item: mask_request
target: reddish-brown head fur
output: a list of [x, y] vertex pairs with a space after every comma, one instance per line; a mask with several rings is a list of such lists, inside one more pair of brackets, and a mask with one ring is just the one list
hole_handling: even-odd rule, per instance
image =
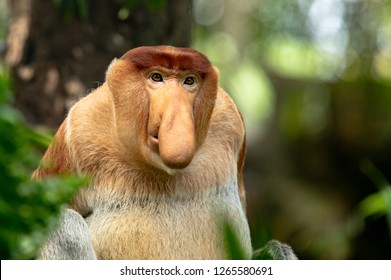
[[202, 54], [190, 48], [177, 48], [169, 46], [156, 46], [152, 47], [141, 47], [130, 50], [120, 58], [129, 61], [137, 67], [141, 72], [152, 68], [161, 67], [181, 71], [194, 71], [199, 73], [202, 78], [207, 74], [208, 74], [212, 66], [208, 59]]

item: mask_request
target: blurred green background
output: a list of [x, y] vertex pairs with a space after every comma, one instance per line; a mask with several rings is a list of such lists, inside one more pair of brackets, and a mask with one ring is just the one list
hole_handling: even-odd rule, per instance
[[[211, 0], [147, 0], [96, 0], [10, 1], [0, 0], [0, 111], [0, 121], [14, 120], [15, 131], [0, 126], [1, 160], [0, 171], [7, 170], [10, 162], [24, 162], [24, 156], [28, 159], [25, 167], [17, 165], [6, 179], [1, 178], [0, 216], [7, 211], [4, 201], [17, 205], [5, 190], [11, 187], [19, 190], [28, 180], [28, 176], [40, 155], [49, 135], [56, 129], [73, 102], [104, 81], [105, 69], [112, 58], [135, 46], [165, 44], [193, 47], [207, 55], [220, 72], [222, 86], [234, 98], [246, 121], [248, 146], [245, 170], [245, 179], [248, 197], [248, 214], [255, 249], [259, 248], [272, 238], [289, 243], [301, 259], [391, 259], [391, 117], [391, 0]], [[23, 153], [3, 152], [10, 137]], [[25, 177], [19, 182], [10, 181], [16, 173]], [[27, 130], [34, 136], [18, 142]], [[33, 234], [41, 230], [33, 227], [24, 231]], [[66, 201], [67, 194], [58, 203]], [[7, 229], [2, 225], [1, 234]]]

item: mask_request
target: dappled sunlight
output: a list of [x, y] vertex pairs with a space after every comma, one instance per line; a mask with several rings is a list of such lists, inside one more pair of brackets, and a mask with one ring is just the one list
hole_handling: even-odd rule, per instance
[[230, 92], [243, 112], [248, 132], [248, 140], [251, 144], [255, 137], [259, 137], [265, 128], [266, 122], [270, 116], [273, 105], [273, 90], [267, 77], [263, 72], [262, 69], [257, 68], [252, 62], [246, 60], [237, 66], [236, 73], [231, 73], [232, 77], [227, 82], [227, 86], [230, 90]]
[[260, 67], [255, 63], [251, 61], [251, 57], [244, 56], [233, 37], [227, 33], [216, 33], [206, 40], [195, 41], [194, 47], [206, 54], [214, 65], [218, 66], [222, 86], [233, 98], [237, 103], [243, 114], [246, 124], [248, 132], [248, 141], [251, 143], [253, 139], [260, 136], [265, 127], [267, 121], [270, 116], [273, 104], [273, 89], [268, 78]]

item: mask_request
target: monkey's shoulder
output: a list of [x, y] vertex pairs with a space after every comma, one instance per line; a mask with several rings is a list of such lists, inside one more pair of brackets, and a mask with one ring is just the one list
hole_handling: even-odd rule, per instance
[[237, 144], [241, 144], [245, 136], [245, 128], [244, 124], [243, 119], [239, 110], [231, 97], [220, 87], [217, 95], [214, 109], [212, 115], [209, 130], [209, 137], [220, 139], [218, 140], [229, 139], [231, 143], [233, 141]]
[[74, 115], [74, 117], [78, 119], [77, 123], [83, 123], [83, 121], [90, 123], [94, 122], [98, 123], [105, 120], [111, 122], [115, 121], [108, 117], [113, 116], [114, 109], [112, 96], [106, 83], [104, 83], [99, 87], [90, 92], [88, 95], [82, 98], [72, 106], [68, 115]]
[[115, 121], [113, 101], [106, 83], [105, 83], [93, 91], [73, 105], [69, 112], [66, 121], [67, 125], [68, 135], [72, 135], [71, 139], [78, 139], [79, 143], [88, 139], [89, 141], [96, 140], [92, 142], [108, 140], [112, 142], [113, 138], [111, 136], [115, 133], [113, 125]]
[[212, 116], [212, 120], [224, 121], [232, 123], [240, 128], [244, 129], [244, 125], [242, 117], [240, 112], [238, 108], [233, 100], [230, 96], [224, 89], [220, 88], [219, 87], [218, 93], [216, 99], [215, 107]]

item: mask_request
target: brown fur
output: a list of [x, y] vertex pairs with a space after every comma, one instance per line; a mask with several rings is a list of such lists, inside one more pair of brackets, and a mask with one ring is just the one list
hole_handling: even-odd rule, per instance
[[70, 157], [66, 142], [65, 143], [66, 126], [65, 121], [57, 131], [54, 139], [51, 144], [50, 149], [47, 150], [41, 162], [41, 166], [33, 174], [33, 178], [40, 179], [49, 176], [70, 173], [71, 171], [70, 161]]
[[[70, 206], [86, 218], [97, 257], [103, 259], [221, 259], [226, 257], [222, 228], [223, 222], [229, 222], [238, 235], [247, 257], [251, 257], [252, 252], [248, 224], [244, 212], [245, 198], [242, 174], [245, 152], [245, 132], [242, 118], [231, 98], [218, 85], [218, 74], [203, 55], [193, 50], [168, 47], [142, 47], [130, 51], [110, 65], [103, 85], [73, 106], [44, 157], [41, 165], [34, 174], [38, 178], [68, 172], [88, 174], [93, 178], [91, 184], [82, 189], [72, 201]], [[183, 131], [187, 140], [194, 137], [195, 149], [189, 162], [182, 162], [179, 166], [168, 167], [159, 155], [164, 137], [162, 130], [172, 131], [170, 125], [171, 115], [165, 129], [165, 110], [173, 109], [175, 113], [188, 115], [190, 110], [192, 124], [182, 126], [174, 116], [174, 134]], [[156, 69], [169, 77], [170, 88], [155, 88], [155, 84], [149, 85], [149, 74]], [[189, 73], [196, 76], [199, 83], [194, 90], [180, 84], [181, 79]], [[151, 128], [159, 130], [159, 147], [150, 144], [151, 119], [161, 121]], [[190, 143], [176, 138], [168, 138], [174, 142], [173, 147], [168, 147], [168, 153], [175, 153], [175, 148]], [[175, 94], [177, 98], [168, 97], [164, 105], [153, 107], [154, 100]], [[153, 110], [163, 110], [157, 113]]]

